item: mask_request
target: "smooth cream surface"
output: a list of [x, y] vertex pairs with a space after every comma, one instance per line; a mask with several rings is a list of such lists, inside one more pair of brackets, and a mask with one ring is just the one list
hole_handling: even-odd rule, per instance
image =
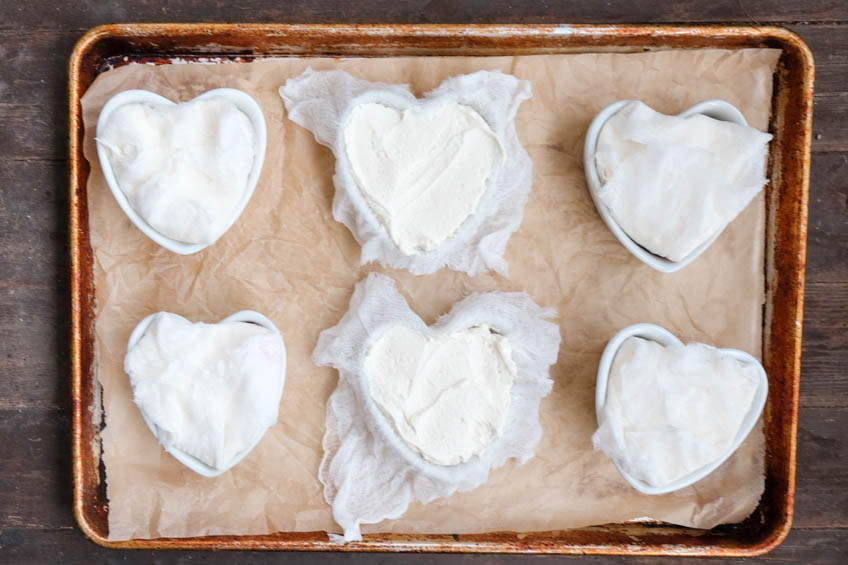
[[595, 161], [602, 186], [596, 194], [629, 237], [652, 253], [677, 262], [685, 258], [734, 219], [763, 187], [766, 181], [764, 174], [768, 144], [772, 136], [752, 128], [699, 115], [685, 118], [658, 113], [643, 103], [635, 100], [611, 116], [601, 129], [596, 146]]
[[126, 354], [125, 371], [129, 374], [135, 401], [139, 408], [160, 431], [158, 440], [164, 445], [182, 451], [217, 469], [226, 469], [271, 426], [276, 423], [283, 382], [283, 355], [281, 339], [275, 332], [252, 323], [237, 322], [213, 324], [193, 323], [175, 314], [160, 312], [154, 319], [142, 337]]
[[403, 110], [376, 103], [366, 103], [353, 107], [343, 129], [345, 150], [355, 181], [368, 204], [400, 250], [407, 256], [433, 250], [454, 234], [464, 221], [475, 212], [478, 203], [485, 191], [487, 181], [503, 158], [503, 151], [497, 136], [483, 118], [469, 106], [450, 102], [418, 104]]
[[372, 398], [406, 444], [430, 462], [441, 465], [454, 465], [464, 462], [481, 453], [503, 431], [509, 410], [511, 390], [517, 371], [507, 337], [492, 332], [489, 327], [482, 325], [445, 335], [433, 336], [403, 327], [388, 329], [368, 351], [365, 362]]
[[108, 158], [118, 185], [136, 212], [157, 231], [172, 239], [187, 243], [212, 243], [226, 231], [246, 191], [255, 156], [255, 132], [249, 118], [227, 99], [219, 96], [170, 106], [145, 103], [129, 103], [114, 109], [96, 141], [107, 148]]
[[704, 344], [693, 343], [682, 346], [665, 347], [653, 341], [632, 336], [623, 343], [614, 360], [609, 377], [606, 401], [601, 425], [593, 436], [593, 442], [632, 476], [654, 486], [665, 486], [720, 458], [733, 443], [752, 405], [759, 384], [758, 369]]

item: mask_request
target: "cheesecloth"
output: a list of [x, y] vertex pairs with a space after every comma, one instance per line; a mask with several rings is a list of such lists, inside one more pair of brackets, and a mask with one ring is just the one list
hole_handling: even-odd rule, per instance
[[[390, 277], [372, 272], [357, 284], [347, 312], [337, 325], [322, 332], [312, 358], [317, 364], [334, 366], [339, 372], [339, 383], [328, 401], [323, 442], [324, 453], [319, 472], [326, 500], [332, 506], [334, 519], [344, 529], [344, 541], [361, 540], [360, 525], [400, 517], [414, 498], [423, 503], [461, 491], [472, 490], [486, 481], [490, 469], [500, 467], [511, 457], [523, 463], [532, 457], [542, 434], [539, 418], [540, 400], [550, 392], [552, 383], [548, 375], [549, 368], [556, 360], [560, 343], [559, 326], [547, 320], [557, 315], [554, 310], [538, 306], [523, 292], [493, 292], [471, 295], [456, 304], [432, 326], [428, 327], [410, 308]], [[425, 333], [451, 333], [484, 323], [509, 339], [517, 372], [511, 392], [511, 401], [504, 431], [481, 454], [462, 464], [446, 466], [430, 463], [404, 443], [371, 397], [365, 366], [367, 350], [389, 327], [403, 326]]]

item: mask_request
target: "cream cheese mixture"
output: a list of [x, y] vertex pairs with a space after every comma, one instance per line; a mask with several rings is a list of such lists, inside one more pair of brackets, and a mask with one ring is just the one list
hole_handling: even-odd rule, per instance
[[212, 243], [226, 231], [246, 191], [256, 152], [254, 129], [249, 118], [226, 98], [213, 97], [170, 106], [146, 103], [129, 103], [114, 109], [96, 140], [107, 149], [109, 161], [118, 185], [135, 211], [158, 232], [172, 239], [187, 243]]
[[637, 337], [630, 337], [623, 343], [614, 360], [609, 377], [606, 401], [600, 425], [593, 437], [593, 443], [620, 465], [630, 475], [653, 486], [665, 486], [720, 458], [733, 443], [752, 404], [759, 385], [758, 369], [754, 365], [744, 363], [712, 347], [697, 343], [668, 347]]
[[766, 181], [764, 174], [768, 142], [772, 136], [752, 128], [699, 115], [683, 117], [660, 114], [641, 102], [635, 101], [628, 104], [609, 118], [601, 130], [597, 142], [595, 157], [601, 187], [597, 196], [628, 236], [651, 252], [679, 262], [733, 220], [761, 190]]
[[365, 362], [372, 398], [404, 441], [427, 460], [440, 465], [454, 465], [464, 462], [481, 453], [503, 431], [509, 411], [512, 385], [517, 373], [510, 344], [506, 337], [493, 332], [488, 326], [482, 325], [446, 335], [430, 335], [403, 327], [388, 329], [368, 351]]
[[193, 323], [176, 314], [159, 312], [141, 338], [126, 354], [125, 369], [129, 375], [135, 402], [143, 413], [159, 430], [159, 440], [162, 444], [193, 456], [213, 468], [226, 469], [271, 426], [276, 423], [283, 384], [284, 360], [282, 341], [277, 333], [252, 323], [236, 322], [213, 324]]
[[497, 136], [483, 118], [471, 107], [457, 103], [439, 102], [418, 105], [402, 110], [377, 103], [360, 104], [352, 109], [343, 130], [345, 151], [356, 182], [368, 204], [400, 250], [407, 256], [433, 250], [454, 234], [463, 222], [475, 212], [478, 203], [486, 189], [487, 181], [503, 158], [503, 150]]

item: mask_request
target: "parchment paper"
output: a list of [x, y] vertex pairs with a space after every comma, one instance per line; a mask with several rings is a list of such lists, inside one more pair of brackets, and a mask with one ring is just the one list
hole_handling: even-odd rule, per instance
[[[700, 528], [741, 520], [755, 508], [763, 489], [763, 433], [758, 429], [720, 469], [692, 487], [664, 496], [642, 496], [627, 485], [604, 454], [592, 450], [591, 435], [596, 427], [593, 402], [597, 364], [606, 341], [620, 328], [636, 322], [656, 322], [683, 338], [760, 354], [764, 292], [764, 199], [760, 194], [698, 261], [676, 273], [663, 275], [638, 262], [611, 235], [594, 209], [582, 173], [582, 145], [588, 124], [598, 111], [615, 100], [638, 98], [664, 113], [676, 113], [705, 98], [723, 98], [738, 106], [754, 128], [767, 129], [774, 69], [779, 50], [704, 50], [621, 54], [593, 54], [476, 58], [280, 59], [238, 64], [130, 65], [101, 74], [83, 98], [86, 155], [93, 167], [88, 185], [91, 237], [95, 257], [97, 374], [102, 384], [106, 426], [102, 433], [108, 499], [110, 539], [324, 530], [338, 533], [317, 478], [326, 401], [338, 378], [334, 370], [316, 367], [309, 358], [321, 330], [336, 324], [347, 307], [355, 283], [371, 270], [382, 270], [396, 278], [411, 307], [429, 323], [470, 291], [525, 290], [538, 304], [558, 309], [563, 343], [552, 373], [554, 392], [541, 403], [544, 435], [533, 459], [522, 467], [512, 462], [494, 472], [479, 489], [425, 505], [412, 505], [403, 517], [363, 528], [364, 532], [472, 533], [498, 530], [539, 531], [624, 521], [645, 516]], [[345, 227], [331, 217], [333, 159], [330, 151], [316, 143], [310, 133], [287, 120], [276, 88], [311, 65], [315, 69], [341, 68], [365, 80], [410, 83], [416, 93], [434, 88], [447, 77], [480, 69], [499, 69], [531, 81], [534, 95], [517, 113], [518, 135], [534, 161], [533, 186], [522, 225], [507, 245], [510, 278], [489, 274], [472, 277], [445, 270], [419, 277], [374, 266], [358, 267], [359, 248]], [[186, 100], [209, 89], [224, 86], [244, 89], [259, 101], [268, 122], [268, 151], [260, 182], [242, 217], [214, 246], [193, 256], [179, 256], [156, 246], [129, 222], [108, 190], [97, 162], [93, 134], [99, 110], [111, 95], [128, 88], [145, 88], [175, 100]], [[147, 314], [165, 309], [198, 321], [213, 322], [248, 307], [268, 315], [284, 334], [290, 360], [279, 421], [241, 464], [214, 480], [193, 474], [160, 448], [135, 407], [122, 363], [130, 330]]]

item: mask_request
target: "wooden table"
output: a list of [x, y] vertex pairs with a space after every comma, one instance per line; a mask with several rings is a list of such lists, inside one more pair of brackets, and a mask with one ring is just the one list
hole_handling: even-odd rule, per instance
[[[794, 527], [785, 543], [760, 561], [848, 563], [848, 373], [848, 238], [848, 3], [843, 0], [810, 0], [796, 4], [782, 0], [717, 0], [662, 6], [652, 0], [580, 1], [559, 3], [552, 0], [476, 0], [459, 4], [450, 0], [408, 1], [299, 0], [286, 3], [272, 0], [137, 2], [96, 1], [4, 0], [0, 25], [0, 321], [0, 562], [29, 563], [115, 561], [125, 562], [178, 561], [228, 562], [233, 561], [321, 563], [345, 560], [383, 563], [395, 559], [390, 555], [152, 552], [116, 552], [96, 547], [76, 529], [71, 510], [67, 210], [67, 123], [66, 64], [73, 43], [88, 28], [101, 23], [174, 21], [357, 22], [629, 23], [633, 22], [781, 24], [804, 37], [814, 52], [817, 68], [797, 484]], [[456, 556], [406, 555], [405, 562], [503, 563], [520, 559], [513, 556]], [[549, 562], [574, 558], [549, 557], [524, 562]], [[628, 559], [586, 558], [596, 562], [624, 562]], [[652, 563], [660, 560], [645, 558], [636, 561]]]

